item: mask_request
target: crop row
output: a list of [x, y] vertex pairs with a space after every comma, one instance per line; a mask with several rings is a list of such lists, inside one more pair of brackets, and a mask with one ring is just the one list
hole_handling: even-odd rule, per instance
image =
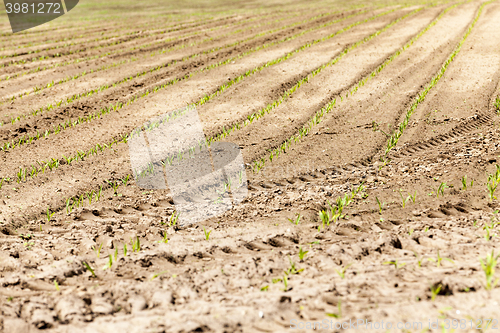
[[[169, 38], [158, 41], [145, 44], [141, 46], [135, 46], [128, 49], [121, 49], [83, 58], [76, 59], [43, 67], [38, 66], [37, 68], [32, 69], [12, 75], [8, 75], [3, 78], [0, 78], [0, 81], [14, 79], [28, 74], [32, 74], [50, 69], [56, 68], [78, 63], [102, 58], [112, 56], [116, 56], [122, 53], [130, 52], [155, 45], [161, 44], [189, 37], [193, 34], [189, 32], [189, 34], [181, 36]], [[111, 65], [102, 66], [95, 70], [91, 70], [90, 73], [101, 71], [127, 63], [137, 61], [140, 58], [132, 56], [130, 59], [117, 62]], [[86, 71], [84, 73], [71, 76], [61, 80], [57, 84], [66, 82], [72, 79], [76, 79], [85, 75]], [[208, 41], [212, 40], [217, 37], [211, 37], [213, 38], [208, 38], [200, 42], [188, 44], [182, 44], [192, 46]], [[19, 95], [18, 97], [22, 97], [29, 94], [29, 91]], [[12, 97], [8, 99], [14, 101], [16, 96], [12, 96]], [[166, 53], [162, 50], [156, 53], [161, 54]], [[149, 37], [149, 35], [139, 36], [141, 38]], [[119, 41], [109, 44], [112, 45], [116, 45]], [[167, 49], [168, 50], [175, 49], [175, 47]], [[240, 31], [234, 32], [239, 34]], [[171, 29], [173, 31], [179, 29]], [[43, 89], [47, 87], [40, 87]], [[149, 56], [155, 55], [154, 53]], [[105, 45], [101, 47], [107, 46]]]
[[[48, 51], [63, 48], [80, 44], [84, 44], [105, 41], [111, 39], [141, 34], [140, 27], [135, 27], [134, 31], [123, 33], [103, 36], [103, 32], [98, 32], [100, 36], [82, 41], [71, 41], [77, 38], [81, 38], [89, 34], [83, 34], [70, 38], [66, 37], [52, 41], [45, 41], [38, 43], [45, 46], [51, 43], [68, 42], [62, 45], [52, 46], [26, 52], [21, 51], [20, 53], [15, 52], [4, 56], [0, 56], [1, 59], [39, 53], [44, 51]], [[150, 37], [156, 35], [168, 33], [200, 26], [201, 25], [213, 23], [230, 18], [229, 16], [218, 20], [207, 19], [195, 21], [198, 23], [186, 27], [177, 23], [170, 25], [166, 28], [164, 27], [159, 31], [153, 33], [137, 36], [140, 38]], [[33, 43], [29, 43], [18, 48], [25, 48], [35, 46]], [[194, 34], [198, 34], [204, 32], [200, 29], [197, 29]], [[129, 28], [114, 29], [113, 33]], [[236, 24], [243, 24], [248, 20], [241, 20]], [[155, 28], [148, 24], [148, 30], [152, 30]], [[257, 18], [249, 19], [249, 21], [256, 20]], [[1, 52], [5, 49], [0, 49]]]
[[[207, 139], [207, 146], [209, 146], [212, 142], [219, 141], [234, 131], [239, 130], [249, 125], [254, 121], [259, 119], [269, 113], [289, 98], [296, 90], [300, 88], [302, 84], [306, 83], [324, 69], [335, 64], [343, 58], [348, 53], [352, 50], [376, 37], [383, 32], [404, 19], [422, 10], [422, 8], [419, 8], [391, 22], [381, 29], [346, 48], [336, 57], [334, 59], [314, 70], [308, 75], [297, 82], [293, 87], [288, 90], [277, 100], [269, 104], [265, 107], [249, 116], [241, 123], [237, 123], [227, 130], [224, 125], [221, 133], [213, 137]], [[346, 31], [359, 24], [376, 18], [378, 16], [374, 16], [363, 21], [359, 21], [348, 26], [347, 27], [320, 39], [315, 40], [301, 47], [301, 49], [305, 49], [323, 41], [330, 39]], [[163, 163], [171, 164], [174, 157], [183, 156], [182, 155], [167, 157]], [[218, 92], [205, 96], [209, 99], [218, 93]], [[202, 105], [203, 98], [197, 105]], [[384, 15], [392, 11], [390, 11], [378, 15]], [[226, 88], [218, 90], [222, 93]], [[191, 151], [194, 147], [192, 147], [187, 150]], [[291, 56], [293, 53], [289, 53]]]
[[[319, 18], [325, 15], [329, 15], [336, 12], [334, 12], [327, 14], [321, 14], [317, 16], [285, 26], [260, 33], [248, 38], [235, 42], [218, 47], [213, 48], [209, 50], [186, 57], [163, 65], [158, 66], [155, 68], [160, 69], [169, 66], [170, 64], [184, 61], [188, 59], [192, 59], [204, 54], [212, 53], [225, 48], [229, 48], [269, 34], [275, 33], [275, 32], [293, 27], [297, 25], [309, 22]], [[119, 61], [109, 65], [104, 65], [94, 70], [84, 71], [81, 73], [64, 78], [55, 83], [56, 84], [60, 84], [83, 77], [87, 74], [103, 71], [139, 60], [139, 57], [132, 56], [131, 58]], [[190, 46], [194, 46], [212, 40], [217, 37], [211, 37], [198, 42], [187, 44], [183, 44], [158, 51], [149, 55], [151, 57], [187, 47]], [[46, 85], [39, 87], [34, 87], [33, 90], [35, 93], [54, 86], [54, 81]], [[11, 97], [6, 101], [13, 101], [17, 98], [22, 98], [30, 94], [30, 90]], [[105, 54], [92, 57], [94, 58], [107, 56], [109, 54]], [[60, 66], [64, 66], [67, 64], [74, 63], [71, 60], [70, 62], [64, 63]], [[38, 68], [33, 71], [36, 72], [39, 70], [46, 70]], [[276, 22], [272, 21], [265, 24], [272, 24]], [[49, 67], [57, 67], [60, 65], [57, 64]], [[33, 70], [24, 73], [31, 73]], [[237, 31], [232, 33], [237, 33], [241, 31]], [[220, 35], [216, 38], [222, 38]], [[281, 19], [276, 20], [278, 23]], [[137, 47], [133, 47], [134, 51]], [[143, 57], [149, 57], [147, 55]]]
[[[119, 45], [128, 42], [132, 40], [137, 41], [137, 40], [152, 37], [158, 35], [166, 34], [173, 31], [179, 30], [179, 27], [147, 34], [138, 34], [138, 32], [128, 34], [133, 38], [124, 38], [108, 43], [89, 47], [85, 47], [75, 50], [70, 50], [47, 55], [36, 58], [19, 60], [6, 63], [0, 65], [0, 68], [2, 68], [14, 65], [20, 65], [32, 62], [46, 60], [52, 58], [58, 58], [64, 56], [77, 54], [83, 52]], [[128, 52], [147, 47], [168, 42], [196, 36], [207, 31], [213, 31], [254, 21], [257, 18], [249, 18], [251, 19], [241, 20], [237, 22], [224, 25], [220, 25], [206, 30], [197, 29], [197, 30], [181, 36], [173, 37], [146, 44], [140, 47], [135, 47], [128, 49], [120, 49], [111, 53], [105, 53], [108, 55]], [[50, 50], [50, 49], [40, 49], [37, 53]], [[124, 36], [114, 36], [106, 38], [107, 39], [122, 37]], [[76, 43], [84, 45], [90, 41]], [[259, 25], [248, 28], [249, 29], [258, 27]], [[244, 30], [238, 30], [233, 33], [237, 33]], [[52, 49], [59, 48], [61, 47], [53, 47]], [[3, 58], [10, 57], [8, 56], [4, 56]], [[297, 16], [298, 14], [292, 15]]]
[[[269, 156], [253, 162], [252, 170], [256, 173], [263, 167], [268, 160], [271, 162], [281, 154], [279, 153], [285, 153], [293, 143], [299, 143], [302, 138], [308, 135], [313, 128], [321, 122], [324, 115], [330, 112], [336, 104], [338, 97], [333, 99], [312, 116], [308, 121], [297, 133], [293, 135], [272, 151]], [[367, 81], [379, 74], [382, 70], [407, 49], [433, 26], [449, 11], [458, 5], [454, 5], [447, 8], [434, 20], [422, 30], [407, 43], [393, 54], [379, 66], [368, 75], [362, 79], [352, 88], [346, 93], [345, 98], [351, 96], [356, 93], [359, 88], [365, 85]], [[344, 98], [344, 96], [340, 96], [341, 102]]]
[[460, 51], [463, 44], [471, 32], [479, 18], [484, 7], [484, 6], [496, 0], [488, 1], [482, 4], [478, 10], [477, 14], [464, 35], [454, 50], [449, 56], [436, 75], [432, 78], [430, 82], [418, 96], [414, 102], [407, 111], [404, 120], [400, 124], [397, 131], [390, 136], [387, 142], [387, 146], [384, 155], [380, 158], [385, 164], [389, 162], [387, 155], [397, 144], [409, 122], [411, 116], [415, 111], [420, 103], [424, 101], [428, 93], [439, 81], [446, 71], [449, 66]]
[[[115, 87], [131, 80], [176, 64], [184, 61], [198, 57], [204, 54], [208, 54], [214, 52], [223, 48], [233, 46], [240, 41], [235, 43], [230, 44], [215, 48], [185, 57], [180, 60], [175, 60], [159, 66], [138, 73], [134, 76], [130, 76], [112, 84], [105, 84], [99, 87], [80, 94], [75, 94], [65, 100], [60, 100], [56, 102], [48, 104], [46, 107], [41, 107], [36, 110], [32, 110], [30, 114], [36, 116], [45, 112], [53, 110], [58, 107], [69, 104], [84, 97], [88, 97], [105, 90], [111, 87]], [[290, 41], [312, 31], [317, 30], [336, 23], [351, 17], [362, 14], [362, 12], [344, 18], [326, 23], [314, 28], [308, 29], [292, 36], [283, 39], [276, 42], [267, 43], [258, 47], [255, 47], [243, 53], [237, 57], [231, 58], [225, 61], [222, 61], [215, 65], [210, 66], [198, 71], [198, 73], [215, 68], [228, 63], [237, 59], [240, 59], [250, 54], [266, 48]], [[23, 114], [11, 118], [10, 121], [13, 124], [18, 121], [27, 117], [28, 115]], [[250, 38], [255, 38], [271, 32], [275, 32], [276, 29], [266, 32], [258, 34]], [[55, 82], [48, 83], [48, 87], [53, 86]], [[41, 89], [37, 87], [35, 89], [37, 94]], [[176, 81], [177, 82], [190, 76], [186, 76]], [[13, 141], [11, 145], [15, 146], [17, 144]], [[314, 18], [308, 19], [313, 21]], [[24, 138], [18, 139], [23, 140]]]
[[[124, 104], [120, 101], [115, 104], [104, 108], [86, 117], [80, 117], [76, 120], [68, 120], [55, 126], [52, 131], [48, 131], [31, 136], [21, 138], [11, 144], [6, 142], [1, 148], [4, 152], [39, 139], [48, 137], [51, 134], [57, 134], [67, 128], [72, 127], [85, 122], [89, 122], [104, 115], [123, 108]], [[227, 83], [219, 87], [216, 92], [203, 97], [192, 105], [202, 105], [217, 96], [223, 93], [226, 89], [245, 78], [254, 74], [268, 67], [283, 61], [295, 54], [329, 38], [332, 38], [339, 33], [335, 33], [306, 44], [299, 48], [283, 56], [268, 62], [251, 70], [231, 80]], [[32, 179], [41, 172], [43, 173], [47, 167], [51, 170], [59, 167], [59, 159], [52, 158], [46, 161], [37, 162], [33, 165], [27, 168], [20, 168], [17, 178], [19, 182], [26, 180], [25, 175], [29, 175]], [[101, 145], [97, 145], [86, 152], [77, 151], [76, 155], [68, 157], [72, 161], [82, 160], [87, 156], [96, 154], [99, 149], [101, 152], [106, 148], [112, 149], [112, 145], [120, 141], [127, 142], [127, 135], [120, 135], [120, 139], [116, 138], [112, 139], [108, 144]], [[352, 27], [389, 13], [395, 11], [394, 9], [388, 11], [352, 24], [348, 27]], [[179, 79], [174, 79], [160, 86], [154, 87], [152, 94], [174, 83], [179, 81]], [[126, 105], [132, 104], [140, 98], [150, 95], [148, 90], [140, 96], [136, 95], [127, 101]], [[235, 59], [231, 58], [225, 61], [205, 68], [219, 66], [224, 63], [229, 63]], [[195, 74], [192, 73], [184, 75], [185, 79]], [[348, 31], [347, 27], [338, 31]], [[256, 49], [264, 47], [263, 45], [256, 48]], [[338, 19], [343, 20], [348, 18]]]

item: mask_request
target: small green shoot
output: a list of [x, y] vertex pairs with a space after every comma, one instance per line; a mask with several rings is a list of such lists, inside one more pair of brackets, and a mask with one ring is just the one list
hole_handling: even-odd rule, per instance
[[303, 263], [305, 255], [310, 251], [303, 251], [303, 250], [301, 246], [299, 248], [299, 253], [298, 255], [301, 263], [302, 261]]
[[340, 276], [342, 280], [343, 279], [345, 278], [345, 274], [347, 270], [352, 264], [349, 264], [344, 267], [340, 267], [342, 268], [339, 270], [335, 270], [339, 276]]
[[100, 253], [103, 246], [103, 243], [101, 243], [99, 247], [99, 248], [94, 247], [96, 246], [92, 246], [92, 248], [96, 254], [97, 258], [101, 257], [100, 256]]
[[495, 269], [498, 263], [497, 261], [500, 256], [500, 255], [495, 256], [494, 254], [494, 250], [492, 250], [491, 254], [488, 254], [486, 258], [480, 260], [481, 267], [483, 271], [485, 274], [486, 281], [485, 288], [486, 290], [490, 290], [496, 287], [496, 286], [500, 280], [500, 279], [494, 279]]
[[439, 284], [436, 286], [431, 285], [430, 289], [431, 291], [431, 299], [433, 302], [441, 290], [443, 285]]
[[379, 214], [382, 214], [382, 211], [386, 203], [385, 202], [381, 202], [378, 198], [377, 196], [376, 198], [375, 198], [379, 207]]
[[56, 213], [54, 212], [51, 213], [49, 208], [48, 206], [46, 213], [47, 222], [50, 223], [50, 221], [52, 218], [52, 216]]
[[407, 264], [405, 263], [398, 263], [398, 260], [393, 260], [391, 261], [387, 261], [382, 264], [387, 265], [392, 265], [394, 266], [396, 270], [400, 268], [401, 268]]
[[162, 243], [166, 244], [168, 243], [167, 232], [165, 231], [163, 235], [163, 239], [159, 241], [158, 242], [158, 243]]
[[301, 218], [302, 217], [300, 213], [297, 214], [295, 219], [288, 218], [288, 221], [296, 225], [298, 225]]
[[338, 312], [336, 313], [326, 313], [327, 316], [339, 319], [342, 317], [341, 304], [341, 300], [339, 300], [337, 306]]
[[444, 190], [450, 187], [445, 183], [447, 182], [441, 182], [441, 183], [438, 188], [436, 192], [436, 197], [439, 197], [439, 195], [444, 196]]
[[94, 278], [96, 277], [96, 275], [94, 271], [90, 265], [86, 262], [84, 260], [83, 264], [87, 270], [91, 273]]
[[211, 233], [212, 231], [212, 230], [207, 232], [207, 231], [204, 226], [203, 228], [205, 239], [206, 240], [208, 241]]
[[136, 236], [136, 239], [131, 238], [132, 251], [135, 252], [140, 252], [141, 247], [139, 238], [140, 237]]
[[441, 257], [439, 253], [439, 250], [437, 250], [437, 257], [436, 259], [432, 258], [428, 258], [429, 261], [436, 262], [437, 267], [439, 268], [441, 265], [442, 260], [445, 260], [451, 262], [453, 265], [454, 263], [454, 261], [448, 258]]

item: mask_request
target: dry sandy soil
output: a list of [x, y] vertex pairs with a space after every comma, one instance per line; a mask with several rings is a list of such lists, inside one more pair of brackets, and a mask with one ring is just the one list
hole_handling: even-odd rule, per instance
[[[494, 192], [500, 181], [500, 2], [421, 2], [245, 1], [192, 1], [182, 5], [161, 0], [146, 9], [131, 1], [114, 4], [87, 0], [59, 20], [13, 35], [9, 33], [5, 13], [0, 40], [0, 332], [295, 332], [356, 330], [362, 332], [467, 332], [500, 330], [500, 289], [495, 268], [500, 250], [500, 205]], [[195, 106], [206, 138], [239, 145], [244, 162], [248, 193], [242, 202], [219, 215], [191, 224], [170, 223], [176, 209], [170, 189], [143, 189], [132, 175], [127, 135], [148, 120], [187, 105]]]

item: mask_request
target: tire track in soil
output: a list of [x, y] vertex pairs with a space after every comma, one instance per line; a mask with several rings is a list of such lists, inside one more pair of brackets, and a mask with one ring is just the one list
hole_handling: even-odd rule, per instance
[[[385, 18], [351, 28], [348, 34], [343, 33], [312, 47], [307, 54], [300, 54], [286, 62], [276, 65], [264, 72], [260, 72], [255, 78], [256, 83], [252, 81], [247, 81], [230, 90], [221, 98], [214, 101], [210, 101], [197, 110], [204, 124], [204, 130], [207, 135], [212, 136], [221, 133], [223, 126], [233, 126], [238, 123], [245, 128], [230, 133], [238, 133], [238, 137], [246, 137], [248, 128], [260, 127], [258, 129], [265, 129], [266, 124], [262, 124], [260, 120], [248, 125], [242, 124], [253, 114], [259, 114], [260, 110], [278, 100], [282, 95], [299, 81], [325, 66], [324, 72], [339, 65], [338, 61], [355, 53], [363, 53], [359, 49], [365, 47], [364, 43], [350, 51], [350, 47], [381, 30], [387, 25], [387, 21], [394, 21], [393, 17], [400, 17], [411, 12], [411, 8]], [[262, 97], [257, 101], [248, 101], [248, 91]], [[236, 107], [244, 111], [238, 111], [236, 115], [232, 114]], [[378, 40], [379, 36], [374, 36], [374, 40]], [[274, 126], [271, 122], [272, 130], [275, 131]], [[217, 121], [216, 118], [222, 118], [222, 121]], [[272, 110], [272, 115], [277, 111]]]
[[[52, 187], [54, 184], [62, 193], [66, 193], [71, 194], [68, 196], [73, 196], [75, 192], [71, 188], [69, 184], [73, 182], [74, 179], [82, 179], [87, 178], [81, 172], [87, 173], [82, 168], [78, 168], [77, 175], [73, 175], [68, 178], [65, 175], [68, 169], [68, 166], [63, 166], [59, 168], [60, 170], [60, 174], [63, 175], [64, 180], [59, 178], [54, 179], [50, 179], [45, 176], [37, 177], [38, 178], [33, 185], [37, 187], [44, 183], [43, 187], [49, 184], [45, 182], [50, 182]], [[47, 142], [42, 142], [37, 145], [36, 149], [43, 149], [41, 150], [49, 149], [45, 153], [49, 151], [53, 151], [57, 147], [57, 152], [59, 153], [63, 152], [62, 148], [56, 143], [52, 141], [49, 145]], [[123, 161], [117, 163], [119, 164], [110, 163], [114, 165], [110, 168], [106, 168], [106, 170], [129, 170], [129, 166], [126, 158], [118, 158]], [[45, 212], [46, 208], [46, 203], [49, 199], [50, 195], [47, 193], [52, 193], [52, 191], [47, 192], [41, 191], [41, 187], [39, 193], [43, 193], [46, 195], [42, 195], [42, 201], [40, 202], [40, 198], [37, 194], [37, 199], [35, 200], [39, 203], [34, 207], [39, 206], [43, 206]], [[87, 140], [89, 138], [94, 138], [97, 136], [94, 134], [85, 134], [81, 133], [79, 128], [75, 128], [77, 129], [71, 135]], [[144, 106], [147, 110], [149, 106], [154, 106], [150, 103], [155, 103], [154, 99], [153, 101], [147, 101], [148, 104], [139, 106], [136, 104], [132, 104], [131, 108], [142, 109]], [[104, 178], [113, 178], [113, 176], [107, 173], [102, 177], [96, 178], [92, 178], [92, 182], [96, 181], [100, 183], [104, 182]], [[126, 156], [127, 154], [126, 147], [122, 147], [119, 151], [119, 156]], [[103, 161], [98, 161], [92, 158], [88, 161], [95, 166], [96, 166], [95, 162], [99, 164]], [[21, 154], [21, 156], [26, 156], [26, 152], [23, 152], [24, 148], [21, 148], [16, 155]], [[110, 128], [112, 128], [109, 120], [108, 119], [106, 130], [106, 136]], [[29, 202], [32, 200], [27, 197], [23, 195], [23, 202]], [[282, 50], [278, 50], [278, 51], [267, 56], [272, 56], [276, 54], [282, 54]], [[94, 173], [97, 171], [93, 166], [88, 170]], [[252, 59], [256, 63], [262, 63], [262, 61], [257, 59]], [[194, 90], [187, 86], [185, 90], [191, 92]], [[96, 127], [91, 127], [87, 129], [92, 131]], [[218, 77], [225, 77], [225, 75], [218, 75]], [[119, 119], [119, 123], [122, 123], [123, 119]], [[61, 135], [58, 135], [60, 141], [62, 139]], [[40, 147], [41, 144], [44, 144], [45, 148]], [[57, 204], [59, 205], [60, 200], [56, 200]], [[69, 169], [75, 169], [72, 165]], [[28, 215], [25, 210], [24, 216]], [[131, 126], [128, 131], [129, 133], [132, 128]], [[13, 165], [11, 158], [10, 160], [11, 165]], [[39, 208], [34, 208], [38, 212]], [[147, 115], [140, 115], [146, 117], [147, 120]], [[24, 186], [20, 189], [23, 193], [22, 189], [25, 187]], [[206, 82], [205, 79], [202, 79], [203, 82]], [[114, 117], [120, 117], [118, 114]], [[65, 184], [64, 186], [60, 186], [61, 184]], [[176, 95], [178, 93], [172, 92]], [[66, 141], [66, 139], [62, 140]]]
[[[116, 103], [118, 99], [116, 89], [111, 89], [105, 93], [105, 96], [111, 96], [110, 99], [102, 100], [103, 96], [97, 95], [90, 99], [83, 102], [79, 102], [77, 106], [73, 106], [67, 107], [54, 113], [45, 113], [43, 119], [38, 118], [30, 119], [26, 122], [16, 123], [14, 128], [9, 124], [0, 129], [0, 133], [8, 134], [4, 139], [11, 140], [11, 136], [18, 137], [21, 133], [28, 132], [27, 134], [36, 134], [35, 130], [44, 132], [50, 124], [59, 121], [64, 118], [64, 113], [68, 113], [72, 116], [77, 117], [83, 113], [85, 116], [93, 111], [98, 111], [100, 107], [107, 105], [111, 102]], [[122, 91], [122, 102], [126, 104], [131, 95], [137, 94], [148, 90], [152, 91], [161, 80], [165, 81], [164, 74], [160, 73], [153, 76], [148, 76], [144, 79], [132, 81], [126, 84], [123, 88], [119, 88], [118, 92]], [[188, 73], [194, 68], [200, 67], [201, 62], [193, 62], [190, 66], [179, 68], [182, 72]], [[300, 41], [308, 37], [302, 37], [303, 29], [300, 29], [299, 40]], [[177, 75], [177, 79], [182, 80], [187, 78], [181, 75]], [[277, 43], [286, 42], [290, 42], [285, 38]], [[176, 76], [176, 68], [171, 72]], [[254, 45], [260, 45], [258, 40]], [[232, 55], [232, 52], [228, 52], [227, 55]], [[270, 43], [265, 45], [273, 47]], [[252, 45], [247, 45], [244, 49]], [[219, 60], [218, 56], [215, 60]], [[193, 74], [197, 72], [190, 72]]]
[[[380, 133], [378, 141], [373, 139], [372, 124], [358, 117], [352, 126], [348, 123], [363, 109], [369, 118], [368, 112], [378, 117], [379, 110], [388, 110], [389, 118], [393, 118], [392, 122], [379, 117], [377, 123], [396, 123], [418, 92], [415, 87], [423, 86], [440, 67], [446, 57], [440, 57], [432, 56], [434, 50], [432, 46], [436, 40], [443, 40], [426, 33], [424, 38], [416, 42], [420, 45], [430, 38], [425, 55], [431, 59], [422, 58], [415, 44], [411, 49], [414, 58], [407, 61], [400, 57], [397, 62], [402, 70], [397, 76], [407, 75], [418, 83], [399, 78], [395, 81], [402, 87], [396, 90], [401, 92], [391, 95], [391, 105], [384, 105], [384, 96], [389, 93], [392, 87], [387, 86], [381, 90], [378, 76], [366, 85], [359, 89], [356, 95], [349, 99], [347, 103], [352, 103], [350, 109], [345, 110], [344, 106], [336, 106], [337, 112], [331, 112], [313, 132], [323, 134], [315, 135], [308, 134], [298, 146], [293, 146], [267, 167], [278, 168], [277, 175], [286, 167], [296, 170], [301, 170], [299, 161], [304, 148], [317, 157], [313, 164], [320, 169], [330, 167], [332, 160], [341, 161], [334, 164], [339, 165], [345, 163], [357, 167], [370, 162], [380, 151], [386, 143], [385, 137]], [[460, 33], [465, 31], [473, 17], [477, 4], [466, 4], [461, 10], [455, 9], [462, 17], [458, 19], [452, 15], [449, 20], [452, 25], [444, 28], [452, 34], [448, 44], [441, 43], [442, 51], [445, 55], [451, 52], [461, 38]], [[330, 142], [335, 141], [335, 150], [330, 150], [329, 157], [322, 151], [330, 148], [330, 144], [325, 141], [324, 136], [329, 136]], [[412, 71], [420, 71], [426, 69], [425, 78], [412, 77]], [[357, 136], [357, 146], [352, 146], [353, 136], [349, 137], [353, 131]], [[382, 82], [389, 85], [394, 79], [388, 75]], [[365, 98], [359, 105], [357, 102], [358, 94]], [[337, 126], [342, 126], [343, 131], [334, 131]], [[373, 92], [380, 90], [380, 95], [373, 96]], [[423, 65], [413, 62], [413, 59], [418, 59]], [[437, 24], [441, 25], [447, 22], [442, 20]], [[409, 66], [409, 72], [403, 72]], [[349, 130], [345, 130], [344, 126], [348, 126]], [[344, 138], [340, 143], [339, 138]], [[367, 138], [373, 140], [367, 142]], [[282, 146], [279, 143], [276, 147]]]
[[[496, 91], [500, 77], [500, 51], [496, 41], [500, 39], [500, 5], [496, 3], [487, 6], [473, 31], [464, 44], [460, 53], [457, 58], [447, 71], [440, 82], [426, 98], [413, 116], [413, 126], [409, 127], [401, 138], [401, 145], [430, 141], [437, 137], [455, 132], [457, 127], [464, 126], [459, 123], [475, 117], [479, 123], [484, 123], [491, 119], [492, 113], [482, 111], [490, 109], [490, 104]], [[431, 116], [427, 117], [430, 112]]]
[[[408, 143], [401, 147], [398, 147], [390, 156], [393, 162], [390, 164], [398, 164], [399, 161], [406, 160], [416, 155], [420, 156], [429, 153], [442, 150], [445, 143], [452, 141], [456, 142], [457, 138], [474, 131], [480, 126], [485, 125], [490, 128], [495, 114], [493, 103], [498, 91], [500, 88], [500, 82], [497, 78], [495, 85], [495, 89], [487, 89], [491, 93], [486, 105], [482, 94], [476, 97], [474, 103], [482, 103], [477, 114], [473, 115], [461, 120], [462, 123], [455, 127], [450, 131], [437, 135], [433, 138], [417, 143]], [[479, 20], [477, 27], [479, 29], [473, 31], [467, 40], [467, 45], [473, 45], [483, 50], [487, 53], [490, 48], [482, 44], [478, 44], [476, 38], [484, 41], [486, 38], [477, 37], [477, 35], [485, 34], [491, 30], [490, 26], [496, 24], [495, 19], [491, 17], [493, 12], [497, 9], [498, 5], [494, 4], [485, 12], [483, 21]], [[364, 166], [360, 165], [347, 164], [343, 166], [325, 168], [322, 173], [327, 172], [326, 170], [351, 173], [360, 170], [372, 170], [367, 173], [376, 173], [376, 168], [372, 165]], [[470, 47], [465, 47], [457, 58], [461, 60], [450, 67], [450, 71], [448, 77], [452, 76], [453, 70], [460, 71], [460, 61], [467, 64], [470, 58], [474, 58], [477, 51], [471, 51]], [[271, 188], [280, 184], [287, 183], [286, 178], [283, 180], [260, 182], [264, 187], [257, 185], [253, 185], [259, 189]], [[317, 172], [302, 173], [300, 177], [301, 172], [295, 172], [302, 180], [314, 181], [314, 178], [322, 174]], [[457, 102], [461, 102], [460, 97], [457, 97]], [[482, 79], [489, 81], [487, 77]], [[299, 179], [295, 175], [294, 180]], [[451, 105], [457, 105], [452, 102]], [[490, 16], [488, 19], [488, 12]]]
[[[339, 92], [351, 89], [358, 84], [360, 80], [380, 66], [390, 54], [399, 49], [415, 36], [414, 30], [422, 30], [442, 12], [442, 8], [428, 10], [413, 17], [407, 18], [404, 22], [405, 28], [398, 29], [398, 25], [393, 27], [376, 38], [357, 48], [349, 53], [333, 66], [327, 68], [315, 77], [310, 79], [304, 86], [292, 95], [293, 99], [290, 99], [275, 110], [269, 115], [271, 119], [264, 123], [258, 121], [250, 125], [242, 131], [230, 134], [225, 140], [237, 143], [243, 147], [243, 156], [247, 162], [255, 160], [268, 150], [274, 148], [276, 144], [289, 137], [305, 124], [320, 108], [333, 98], [324, 95], [338, 96]], [[362, 62], [363, 66], [357, 65]]]

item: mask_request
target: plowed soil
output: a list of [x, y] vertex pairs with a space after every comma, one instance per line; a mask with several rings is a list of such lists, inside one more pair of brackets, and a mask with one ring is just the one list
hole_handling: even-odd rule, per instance
[[[124, 1], [115, 5], [91, 0], [49, 24], [12, 35], [4, 23], [0, 43], [0, 332], [296, 332], [357, 330], [363, 332], [471, 332], [500, 330], [500, 275], [494, 271], [500, 254], [500, 207], [495, 190], [500, 181], [500, 4], [495, 1], [439, 2], [358, 2], [349, 4], [329, 1], [192, 1], [175, 3], [160, 1], [142, 11], [135, 3]], [[133, 175], [127, 136], [147, 121], [188, 105], [195, 107], [207, 139], [233, 143], [241, 148], [249, 193], [243, 201], [222, 214], [190, 225], [171, 223], [177, 211], [170, 189], [142, 189]]]

